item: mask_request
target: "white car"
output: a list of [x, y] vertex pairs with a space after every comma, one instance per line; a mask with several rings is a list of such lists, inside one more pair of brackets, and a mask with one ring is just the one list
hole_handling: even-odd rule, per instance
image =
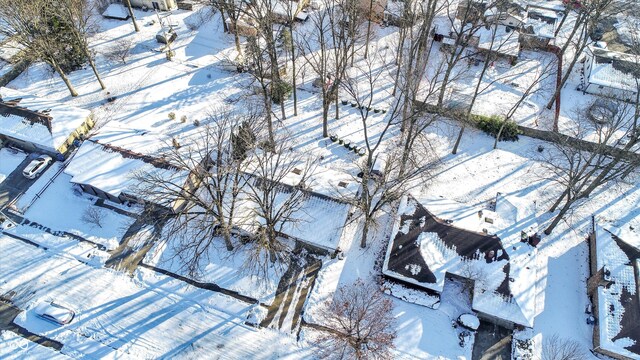
[[53, 302], [41, 302], [36, 306], [34, 310], [37, 315], [42, 318], [60, 325], [64, 325], [68, 324], [72, 321], [75, 316], [75, 312], [68, 308]]
[[32, 161], [27, 165], [23, 171], [24, 176], [29, 179], [34, 179], [45, 170], [48, 165], [52, 162], [52, 158], [46, 155], [42, 155]]

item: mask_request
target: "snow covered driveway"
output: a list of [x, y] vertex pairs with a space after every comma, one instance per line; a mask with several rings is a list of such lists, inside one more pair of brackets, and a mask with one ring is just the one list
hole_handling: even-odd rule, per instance
[[[0, 236], [0, 253], [4, 254], [0, 266], [0, 293], [15, 291], [14, 301], [16, 306], [27, 310], [16, 317], [15, 322], [31, 331], [64, 343], [62, 352], [73, 357], [114, 358], [197, 358], [205, 355], [209, 358], [234, 359], [311, 358], [313, 349], [304, 350], [296, 345], [295, 339], [268, 329], [256, 329], [243, 323], [251, 306], [220, 294], [194, 288], [176, 280], [144, 270], [139, 271], [135, 279], [111, 270], [91, 267], [65, 256], [57, 256], [5, 236]], [[63, 327], [54, 326], [35, 317], [31, 308], [38, 302], [50, 299], [76, 310], [77, 315], [71, 324]]]

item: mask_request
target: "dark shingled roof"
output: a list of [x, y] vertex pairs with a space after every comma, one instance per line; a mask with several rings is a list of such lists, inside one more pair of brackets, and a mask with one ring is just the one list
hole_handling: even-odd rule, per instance
[[[482, 255], [483, 253], [487, 263], [503, 260], [509, 260], [507, 253], [503, 248], [500, 240], [497, 236], [474, 232], [453, 226], [436, 217], [414, 198], [409, 195], [407, 201], [415, 205], [415, 211], [411, 214], [406, 213], [400, 215], [400, 228], [407, 226], [409, 230], [406, 234], [400, 231], [394, 235], [388, 261], [387, 270], [417, 281], [421, 283], [436, 283], [436, 278], [432, 270], [427, 266], [420, 252], [419, 245], [417, 241], [421, 233], [437, 233], [439, 238], [450, 248], [454, 248], [457, 254], [464, 259], [470, 259], [477, 258], [478, 249]], [[505, 279], [496, 292], [506, 296], [512, 295], [509, 289], [509, 263], [502, 268], [506, 275]], [[413, 264], [420, 266], [420, 271], [414, 274], [406, 265]], [[501, 253], [500, 257], [487, 258], [491, 250], [496, 255]], [[424, 225], [421, 224], [424, 218]]]

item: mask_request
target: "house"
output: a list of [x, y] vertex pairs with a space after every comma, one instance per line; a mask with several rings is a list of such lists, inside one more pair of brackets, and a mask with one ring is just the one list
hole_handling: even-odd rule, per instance
[[526, 18], [521, 28], [520, 42], [522, 46], [531, 49], [545, 49], [554, 43], [556, 30], [558, 25], [558, 18], [563, 15], [554, 9], [543, 5], [535, 5], [527, 4]]
[[513, 28], [514, 29], [518, 29], [522, 26], [526, 12], [524, 8], [515, 3], [507, 3], [500, 6], [493, 6], [484, 11], [484, 22], [490, 24], [498, 24]]
[[[157, 156], [161, 149], [156, 148], [157, 138], [163, 139], [160, 134], [151, 134], [146, 130], [131, 128], [118, 122], [112, 122], [101, 128], [90, 138], [82, 143], [76, 154], [65, 169], [65, 173], [72, 176], [71, 182], [78, 185], [85, 192], [115, 203], [140, 202], [147, 200], [140, 190], [136, 175], [143, 173], [150, 173], [168, 180], [175, 184], [187, 184], [188, 174], [174, 166], [161, 157]], [[177, 207], [178, 199], [168, 199]]]
[[5, 143], [10, 143], [28, 152], [39, 152], [48, 154], [59, 158], [66, 155], [74, 141], [85, 136], [94, 125], [90, 111], [7, 88], [3, 87], [0, 90], [0, 139]]
[[[279, 233], [281, 238], [293, 241], [314, 253], [325, 255], [337, 253], [343, 228], [350, 215], [351, 206], [346, 199], [355, 197], [360, 184], [350, 175], [330, 168], [320, 166], [314, 167], [306, 177], [305, 183], [301, 183], [305, 164], [300, 163], [300, 166], [294, 166], [291, 171], [279, 180], [278, 193], [274, 194], [277, 205], [288, 200], [292, 191], [302, 189], [304, 196], [292, 217], [296, 221], [288, 221], [277, 225], [282, 227]], [[256, 204], [246, 196], [241, 196], [236, 205], [237, 210], [235, 223], [244, 231], [255, 234], [264, 221], [255, 210]], [[255, 183], [262, 181], [271, 181], [254, 175], [261, 171], [252, 171], [251, 159], [245, 173], [248, 181]]]
[[592, 232], [589, 237], [590, 255], [590, 277], [587, 283], [587, 291], [591, 299], [594, 328], [593, 333], [593, 339], [594, 351], [613, 358], [623, 360], [640, 359], [640, 236], [632, 232], [612, 228], [608, 230], [598, 225], [594, 220]]
[[520, 52], [519, 32], [511, 27], [499, 24], [498, 24], [487, 27], [481, 27], [475, 34], [478, 39], [476, 47], [477, 47], [479, 53], [483, 55], [489, 52], [497, 58], [505, 59], [512, 64], [516, 62]]
[[615, 98], [622, 100], [635, 101], [637, 94], [640, 89], [640, 56], [618, 52], [592, 46], [586, 50], [586, 59], [584, 63], [584, 72], [580, 89], [588, 93]]
[[365, 18], [377, 23], [382, 23], [385, 18], [385, 11], [387, 7], [387, 0], [359, 0], [357, 3], [358, 10], [361, 15]]
[[177, 0], [129, 0], [131, 5], [131, 6], [140, 8], [145, 9], [151, 9], [161, 11], [166, 11], [173, 10], [177, 8]]
[[[518, 326], [530, 328], [534, 326], [536, 286], [536, 249], [522, 239], [537, 232], [537, 224], [535, 220], [535, 205], [515, 196], [505, 196], [500, 194], [496, 197], [495, 212], [484, 208], [479, 211], [442, 199], [420, 199], [407, 195], [401, 200], [384, 261], [382, 273], [386, 278], [425, 292], [425, 296], [438, 298], [443, 289], [447, 275], [472, 283], [472, 307], [479, 317], [503, 327], [514, 328]], [[456, 220], [445, 220], [436, 216], [428, 207], [445, 214], [461, 214]], [[431, 306], [436, 307], [439, 303], [438, 299]]]

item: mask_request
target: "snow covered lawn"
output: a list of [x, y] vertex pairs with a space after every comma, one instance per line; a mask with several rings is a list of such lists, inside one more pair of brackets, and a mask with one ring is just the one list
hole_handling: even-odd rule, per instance
[[[65, 231], [75, 234], [93, 242], [103, 245], [109, 250], [115, 249], [128, 227], [134, 220], [130, 217], [119, 214], [111, 210], [106, 209], [93, 205], [96, 199], [84, 193], [75, 191], [71, 183], [69, 175], [61, 173], [35, 203], [28, 209], [24, 215], [29, 221], [38, 223], [50, 228], [54, 231]], [[101, 215], [101, 226], [87, 223], [81, 219], [86, 211], [92, 208], [97, 209]]]
[[13, 150], [6, 148], [0, 148], [0, 183], [2, 183], [9, 174], [11, 174], [26, 157], [26, 154], [22, 152], [17, 152]]
[[[0, 267], [0, 293], [15, 290], [14, 305], [26, 310], [18, 315], [15, 322], [29, 330], [63, 343], [62, 353], [75, 357], [136, 359], [145, 358], [190, 358], [217, 357], [264, 359], [297, 359], [312, 358], [313, 348], [308, 346], [304, 349], [291, 337], [269, 329], [257, 329], [243, 324], [252, 306], [221, 294], [195, 288], [168, 277], [145, 270], [140, 270], [133, 279], [124, 274], [105, 269], [96, 269], [65, 257], [61, 257], [4, 236], [0, 242], [0, 253], [4, 254]], [[53, 299], [78, 313], [70, 325], [57, 326], [35, 317], [32, 309], [38, 302]]]
[[[195, 280], [214, 283], [223, 288], [257, 299], [263, 303], [269, 304], [273, 301], [281, 273], [271, 268], [267, 277], [261, 277], [249, 273], [244, 263], [245, 259], [241, 251], [232, 253], [226, 250], [223, 239], [217, 239], [219, 245], [210, 247], [205, 261], [199, 269], [200, 273]], [[184, 268], [184, 262], [175, 256], [171, 240], [157, 243], [147, 255], [144, 262], [155, 266], [185, 276], [189, 276]]]
[[26, 339], [19, 335], [10, 331], [4, 330], [0, 332], [0, 358], [8, 360], [38, 359], [59, 360], [70, 360], [71, 358], [48, 347], [43, 346]]

